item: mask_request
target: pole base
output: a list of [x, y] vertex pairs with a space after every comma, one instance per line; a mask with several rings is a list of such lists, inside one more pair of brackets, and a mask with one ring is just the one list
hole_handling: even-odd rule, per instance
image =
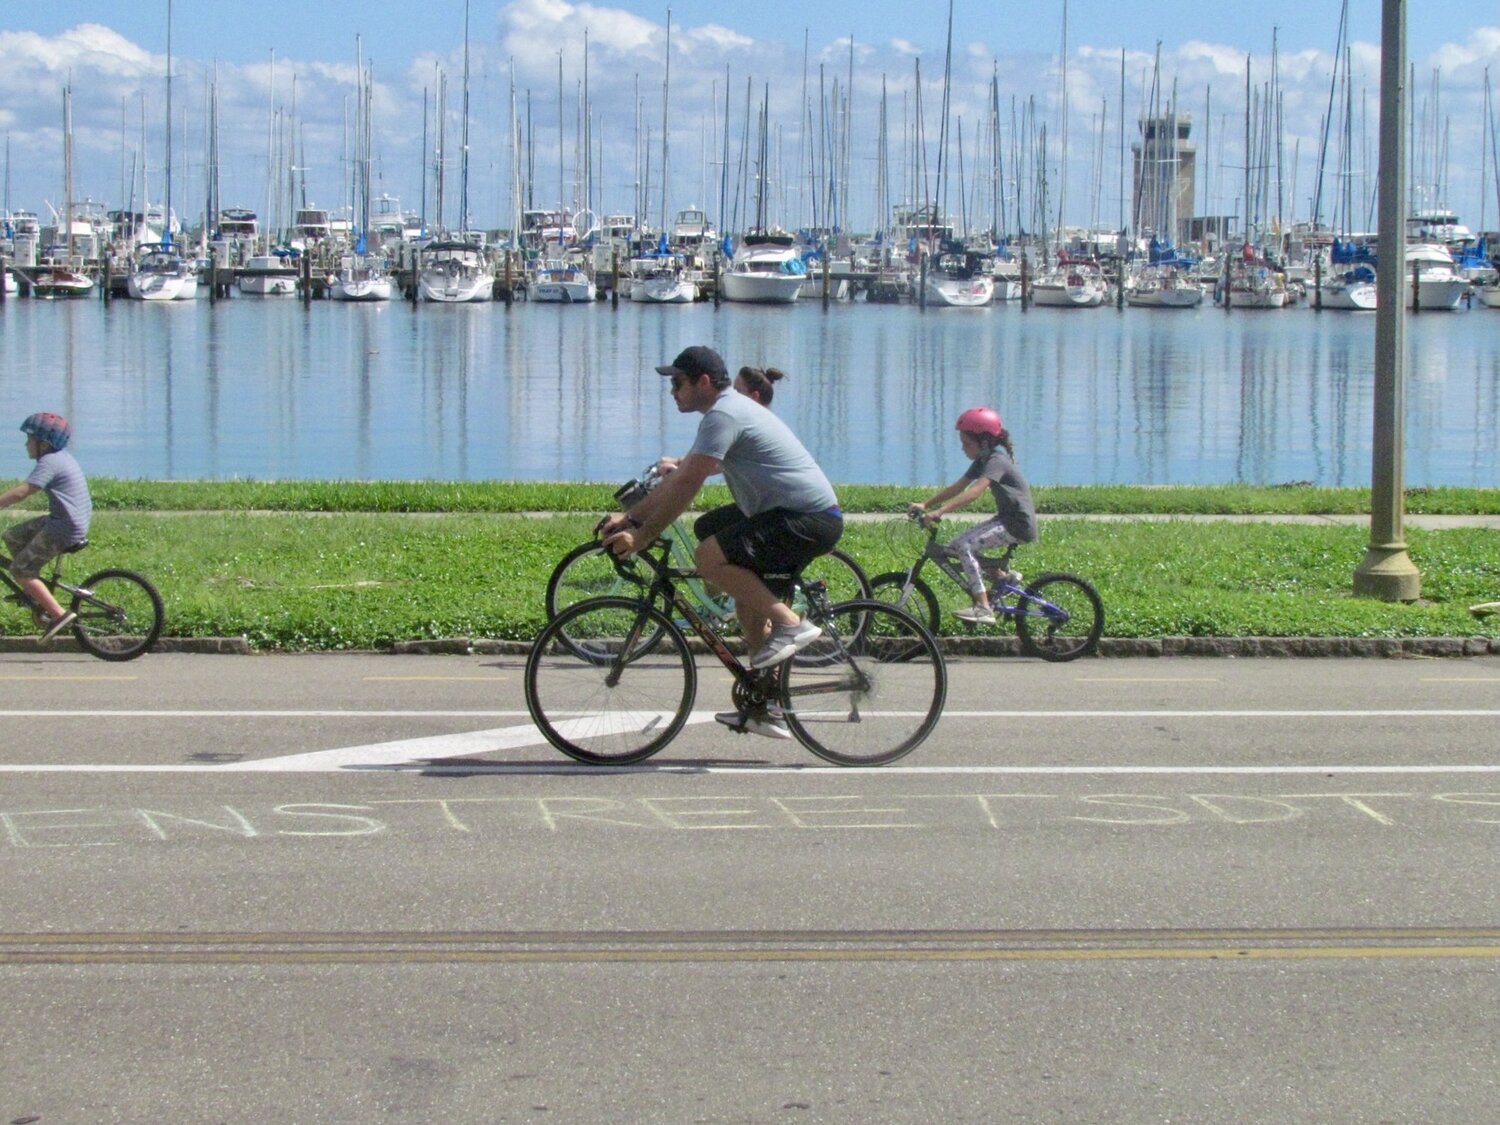
[[1404, 544], [1381, 546], [1371, 544], [1367, 549], [1364, 559], [1353, 573], [1353, 592], [1355, 596], [1368, 597], [1391, 602], [1415, 602], [1421, 595], [1421, 574], [1412, 561]]

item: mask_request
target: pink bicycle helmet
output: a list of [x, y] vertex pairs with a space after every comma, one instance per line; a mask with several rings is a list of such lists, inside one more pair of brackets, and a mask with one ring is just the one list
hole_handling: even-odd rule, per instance
[[66, 419], [58, 414], [47, 412], [39, 412], [28, 416], [19, 428], [28, 435], [48, 444], [56, 451], [66, 448], [71, 436], [71, 428]]
[[959, 416], [955, 428], [960, 432], [972, 434], [985, 434], [998, 437], [1004, 429], [999, 413], [989, 407], [975, 407], [965, 411]]

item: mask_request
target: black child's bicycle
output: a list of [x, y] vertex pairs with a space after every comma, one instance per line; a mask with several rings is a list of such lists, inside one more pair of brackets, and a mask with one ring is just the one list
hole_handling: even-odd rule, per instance
[[680, 617], [732, 675], [731, 699], [739, 713], [783, 718], [792, 735], [811, 752], [836, 765], [886, 765], [910, 752], [928, 736], [939, 719], [946, 696], [947, 675], [942, 653], [929, 631], [913, 616], [884, 602], [864, 598], [832, 604], [823, 582], [795, 580], [809, 620], [821, 627], [822, 635], [787, 661], [765, 670], [750, 669], [736, 655], [683, 588], [694, 572], [672, 566], [670, 544], [660, 539], [633, 557], [650, 572], [650, 585], [638, 596], [605, 596], [579, 601], [561, 610], [538, 635], [525, 669], [525, 695], [530, 715], [549, 742], [563, 753], [585, 763], [621, 765], [641, 761], [665, 747], [693, 717], [698, 672], [695, 654], [677, 621]]
[[[51, 572], [42, 578], [59, 602], [77, 616], [70, 628], [81, 649], [105, 661], [128, 661], [149, 651], [159, 637], [165, 615], [161, 596], [143, 575], [124, 569], [102, 569], [75, 586], [62, 578], [63, 557], [87, 548], [87, 541], [68, 548], [53, 561]], [[29, 610], [40, 627], [42, 612], [10, 572], [11, 559], [0, 554], [0, 579], [9, 590], [3, 599]]]
[[[1025, 582], [1009, 568], [1015, 549], [1014, 544], [1001, 555], [977, 555], [996, 622], [1013, 621], [1023, 652], [1051, 662], [1066, 662], [1094, 652], [1105, 626], [1102, 598], [1090, 583], [1075, 574], [1042, 573]], [[970, 606], [966, 579], [950, 546], [937, 540], [937, 527], [928, 525], [923, 550], [907, 570], [881, 574], [871, 579], [872, 596], [903, 608], [918, 618], [933, 633], [938, 635], [943, 608], [938, 594], [920, 575], [929, 561], [953, 583], [942, 587], [951, 609]], [[897, 526], [903, 528], [921, 521], [919, 513]]]

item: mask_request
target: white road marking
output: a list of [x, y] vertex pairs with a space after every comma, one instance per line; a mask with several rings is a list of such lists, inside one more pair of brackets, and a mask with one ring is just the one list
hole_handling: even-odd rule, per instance
[[[507, 774], [543, 774], [619, 772], [749, 775], [766, 773], [825, 774], [876, 773], [883, 775], [1122, 775], [1451, 774], [1500, 774], [1500, 764], [1379, 766], [1354, 764], [1265, 766], [1206, 765], [930, 766], [841, 767], [813, 765], [650, 763], [629, 767], [595, 767], [570, 762], [442, 764], [444, 760], [547, 745], [544, 737], [521, 710], [467, 711], [439, 710], [0, 710], [0, 719], [46, 717], [54, 720], [65, 717], [127, 719], [242, 718], [523, 718], [521, 725], [406, 739], [235, 762], [170, 764], [90, 764], [68, 763], [0, 764], [0, 773], [104, 773], [347, 772], [372, 771]], [[1446, 718], [1500, 717], [1500, 709], [1409, 709], [1283, 710], [947, 711], [943, 720], [1087, 719], [1134, 720], [1248, 718], [1271, 719]], [[662, 720], [661, 714], [613, 716], [627, 726]], [[688, 725], [710, 722], [713, 711], [693, 711]], [[572, 723], [559, 723], [565, 734]]]
[[[1040, 718], [1119, 719], [1196, 718], [1328, 718], [1342, 721], [1365, 718], [1409, 717], [1413, 718], [1500, 717], [1500, 708], [1406, 709], [1318, 709], [1290, 710], [1244, 709], [1122, 710], [944, 710], [942, 719], [1010, 720]], [[180, 710], [107, 709], [0, 709], [0, 718], [138, 718], [161, 719], [196, 718], [323, 718], [327, 717], [414, 718], [481, 718], [530, 717], [525, 709], [493, 710], [371, 710], [341, 709], [271, 710], [200, 709]]]
[[[490, 753], [546, 744], [546, 739], [536, 727], [528, 725], [431, 737], [425, 737], [225, 764], [219, 769], [235, 772], [321, 772], [344, 769], [369, 769], [401, 765], [424, 764], [431, 760]], [[664, 715], [623, 713], [610, 716], [609, 726], [618, 731], [664, 721]], [[589, 734], [610, 733], [593, 720], [576, 720], [557, 724], [562, 735], [570, 736], [581, 722], [587, 724]], [[712, 720], [712, 712], [694, 712], [688, 719], [689, 724]]]

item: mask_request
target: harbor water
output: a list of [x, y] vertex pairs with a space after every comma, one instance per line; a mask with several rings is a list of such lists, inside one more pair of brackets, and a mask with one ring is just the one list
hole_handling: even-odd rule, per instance
[[[480, 479], [618, 481], [661, 454], [686, 450], [698, 418], [678, 415], [655, 368], [689, 344], [712, 343], [731, 365], [777, 366], [788, 372], [774, 403], [837, 482], [924, 485], [951, 480], [964, 468], [952, 421], [964, 407], [989, 403], [1001, 412], [1029, 478], [1043, 485], [1285, 483], [1364, 487], [1371, 473], [1375, 316], [1310, 310], [1026, 310], [1013, 303], [973, 311], [803, 300], [794, 306], [502, 305], [351, 304], [240, 296], [226, 301], [171, 302], [10, 300], [0, 305], [0, 419], [53, 409], [73, 419], [79, 457], [91, 475], [162, 479]], [[1408, 320], [1405, 481], [1408, 486], [1500, 486], [1500, 312], [1480, 307]], [[22, 441], [17, 432], [11, 476], [24, 476]]]

